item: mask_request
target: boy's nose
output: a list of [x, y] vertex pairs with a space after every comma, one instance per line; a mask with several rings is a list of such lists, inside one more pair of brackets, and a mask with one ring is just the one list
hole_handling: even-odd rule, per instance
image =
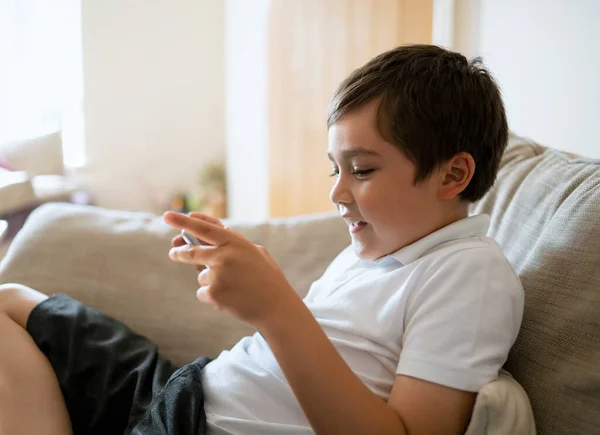
[[347, 204], [353, 202], [353, 198], [351, 193], [349, 189], [345, 185], [342, 181], [340, 176], [338, 178], [330, 193], [330, 198], [331, 202], [337, 205], [340, 204]]

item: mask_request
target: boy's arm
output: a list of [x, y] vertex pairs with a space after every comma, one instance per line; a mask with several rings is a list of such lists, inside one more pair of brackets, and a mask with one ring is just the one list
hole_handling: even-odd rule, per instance
[[313, 428], [317, 434], [396, 434], [429, 434], [463, 434], [470, 419], [476, 393], [465, 392], [403, 375], [397, 375], [388, 403], [373, 394], [352, 371], [339, 354], [305, 305], [301, 301], [284, 305], [286, 309], [276, 312], [258, 327], [269, 344], [287, 379]]
[[261, 332], [269, 344], [316, 434], [396, 434], [427, 435], [462, 433], [472, 410], [474, 395], [405, 376], [397, 376], [388, 404], [375, 396], [356, 376], [341, 357], [303, 302], [292, 288], [283, 273], [264, 248], [254, 245], [239, 234], [207, 221], [176, 213], [165, 213], [165, 222], [179, 229], [184, 229], [211, 246], [180, 246], [172, 249], [168, 255], [174, 261], [190, 264], [210, 266], [199, 273], [198, 282], [201, 286], [197, 293], [198, 299], [253, 325]]

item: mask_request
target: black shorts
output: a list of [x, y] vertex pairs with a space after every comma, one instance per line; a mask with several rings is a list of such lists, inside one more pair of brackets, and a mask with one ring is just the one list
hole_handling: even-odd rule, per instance
[[200, 358], [190, 364], [178, 369], [167, 360], [159, 356], [157, 346], [144, 337], [134, 333], [122, 323], [65, 295], [55, 295], [36, 306], [28, 319], [27, 330], [39, 348], [49, 360], [57, 376], [71, 420], [74, 435], [106, 435], [111, 434], [142, 435], [201, 435], [206, 433], [206, 419], [200, 372], [210, 359]]

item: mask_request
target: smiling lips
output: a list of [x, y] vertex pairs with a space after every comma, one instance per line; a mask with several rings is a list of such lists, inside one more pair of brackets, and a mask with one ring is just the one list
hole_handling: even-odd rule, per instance
[[367, 224], [366, 222], [357, 220], [350, 219], [346, 218], [345, 220], [349, 226], [350, 232], [354, 234], [357, 233], [363, 229]]

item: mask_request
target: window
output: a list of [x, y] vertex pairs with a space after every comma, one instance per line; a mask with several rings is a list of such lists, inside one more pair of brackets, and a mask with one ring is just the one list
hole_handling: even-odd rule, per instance
[[32, 137], [54, 131], [62, 130], [64, 159], [67, 166], [79, 166], [84, 163], [83, 114], [82, 109], [83, 91], [81, 35], [81, 0], [0, 0], [0, 143]]

